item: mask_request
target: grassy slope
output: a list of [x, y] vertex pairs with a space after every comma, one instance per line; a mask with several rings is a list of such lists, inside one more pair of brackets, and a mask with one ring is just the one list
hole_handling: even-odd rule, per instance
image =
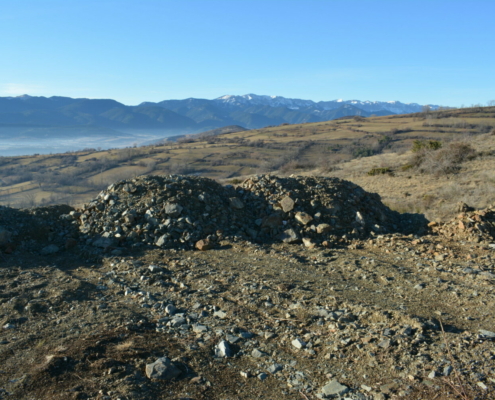
[[[212, 138], [199, 139], [148, 147], [24, 157], [0, 157], [0, 203], [18, 206], [30, 206], [36, 204], [63, 203], [80, 204], [94, 197], [102, 188], [118, 179], [123, 179], [142, 174], [193, 173], [231, 182], [246, 175], [265, 172], [331, 175], [354, 181], [369, 191], [380, 193], [387, 204], [402, 211], [426, 212], [430, 218], [443, 217], [452, 214], [453, 204], [461, 200], [478, 207], [486, 206], [493, 197], [495, 177], [495, 136], [489, 134], [495, 124], [495, 107], [443, 111], [431, 113], [367, 118], [354, 118], [296, 125], [286, 125], [220, 135]], [[437, 176], [421, 175], [413, 169], [402, 171], [401, 167], [409, 162], [412, 141], [417, 140], [466, 141], [485, 155], [463, 164], [458, 174]], [[395, 175], [368, 176], [367, 171], [377, 167], [390, 167]], [[355, 157], [368, 155], [378, 153], [370, 157]]]

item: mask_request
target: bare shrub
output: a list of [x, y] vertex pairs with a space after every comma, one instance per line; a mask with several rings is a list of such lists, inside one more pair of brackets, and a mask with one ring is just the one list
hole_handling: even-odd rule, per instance
[[474, 148], [467, 143], [459, 142], [451, 142], [446, 146], [436, 150], [429, 148], [421, 148], [414, 153], [410, 161], [410, 164], [416, 167], [420, 173], [424, 173], [437, 175], [448, 174], [458, 172], [463, 162], [474, 159], [478, 154]]
[[372, 169], [368, 171], [367, 175], [372, 176], [388, 174], [389, 175], [393, 175], [393, 171], [388, 167], [383, 167], [381, 168], [372, 168]]

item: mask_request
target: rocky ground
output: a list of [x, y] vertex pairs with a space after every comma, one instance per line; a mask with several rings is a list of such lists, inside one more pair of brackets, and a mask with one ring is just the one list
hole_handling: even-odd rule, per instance
[[494, 240], [495, 210], [474, 211], [461, 204], [456, 220], [431, 224], [419, 215], [401, 215], [388, 210], [377, 197], [350, 183], [332, 178], [254, 176], [237, 187], [224, 187], [203, 178], [173, 176], [140, 178], [114, 184], [79, 211], [66, 206], [25, 210], [0, 208], [0, 399], [337, 399], [492, 399], [495, 387]]

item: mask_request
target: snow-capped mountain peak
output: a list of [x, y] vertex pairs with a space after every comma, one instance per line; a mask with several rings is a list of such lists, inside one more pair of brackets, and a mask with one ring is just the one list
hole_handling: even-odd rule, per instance
[[[403, 103], [399, 101], [374, 101], [348, 100], [340, 99], [329, 101], [323, 101], [315, 102], [311, 100], [296, 99], [270, 95], [244, 94], [246, 95], [225, 95], [213, 100], [215, 102], [220, 103], [225, 106], [259, 106], [282, 107], [294, 110], [298, 110], [311, 109], [311, 113], [316, 114], [323, 110], [330, 110], [338, 108], [344, 105], [351, 105], [368, 112], [388, 111], [397, 114], [420, 112], [423, 106], [416, 103]], [[434, 105], [429, 105], [432, 109], [436, 109], [440, 106]]]

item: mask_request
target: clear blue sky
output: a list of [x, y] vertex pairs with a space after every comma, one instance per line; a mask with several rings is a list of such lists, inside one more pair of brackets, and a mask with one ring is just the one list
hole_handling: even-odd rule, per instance
[[213, 98], [226, 94], [263, 94], [316, 100], [350, 99], [412, 102], [457, 106], [486, 102], [495, 99], [495, 0], [476, 1], [344, 0], [295, 1], [287, 0], [161, 0], [0, 0], [0, 96], [30, 95], [111, 98], [132, 106], [143, 101], [189, 98]]

